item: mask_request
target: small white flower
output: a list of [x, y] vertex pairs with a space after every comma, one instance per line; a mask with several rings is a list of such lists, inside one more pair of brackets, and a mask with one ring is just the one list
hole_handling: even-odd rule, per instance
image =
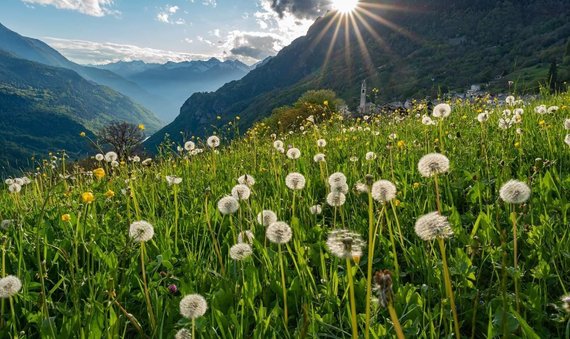
[[320, 215], [322, 212], [322, 206], [318, 204], [314, 205], [309, 208], [310, 213], [314, 215]]
[[301, 155], [301, 153], [299, 149], [297, 148], [290, 148], [287, 152], [287, 157], [291, 159], [298, 159]]
[[105, 157], [103, 154], [99, 153], [95, 155], [95, 159], [98, 161], [102, 161], [106, 158]]
[[207, 138], [207, 145], [212, 148], [215, 148], [219, 146], [220, 145], [220, 141], [219, 137], [215, 136], [211, 136]]
[[111, 163], [115, 161], [117, 161], [118, 157], [117, 153], [112, 151], [108, 152], [107, 152], [104, 157], [106, 162]]
[[559, 107], [557, 106], [550, 106], [547, 110], [548, 113], [550, 114], [555, 112], [559, 110]]
[[151, 240], [154, 234], [154, 229], [152, 225], [146, 221], [142, 220], [134, 222], [130, 225], [129, 234], [132, 239], [137, 242], [145, 242]]
[[566, 130], [570, 130], [570, 119], [565, 119], [564, 123], [564, 127]]
[[174, 176], [166, 176], [166, 180], [169, 186], [173, 185], [177, 185], [181, 183], [182, 182], [182, 178]]
[[111, 164], [111, 166], [115, 168], [118, 167], [119, 167], [120, 163], [117, 161], [112, 161]]
[[357, 162], [359, 160], [357, 156], [352, 156], [348, 159], [352, 162]]
[[187, 141], [184, 145], [184, 149], [187, 151], [191, 151], [195, 149], [195, 143], [191, 141]]
[[314, 162], [325, 162], [325, 155], [321, 153], [317, 153], [319, 154], [315, 154], [315, 156], [313, 158]]
[[277, 221], [277, 217], [276, 213], [271, 210], [264, 210], [257, 215], [257, 220], [259, 224], [267, 227], [268, 226], [272, 223]]
[[450, 105], [445, 103], [440, 103], [442, 104], [439, 104], [434, 107], [432, 115], [435, 117], [440, 118], [444, 118], [448, 117], [451, 113], [451, 109]]
[[367, 152], [365, 156], [365, 158], [367, 161], [371, 161], [376, 159], [376, 154], [373, 152]]

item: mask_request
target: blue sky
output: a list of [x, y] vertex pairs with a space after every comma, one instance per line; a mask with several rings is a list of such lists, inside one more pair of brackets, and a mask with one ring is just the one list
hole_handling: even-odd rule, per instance
[[330, 9], [330, 0], [0, 0], [0, 23], [23, 35], [40, 39], [54, 47], [67, 57], [79, 63], [106, 63], [121, 60], [143, 60], [149, 62], [177, 61], [215, 57], [223, 59], [238, 59], [250, 64], [276, 53], [296, 38], [304, 34], [315, 18]]

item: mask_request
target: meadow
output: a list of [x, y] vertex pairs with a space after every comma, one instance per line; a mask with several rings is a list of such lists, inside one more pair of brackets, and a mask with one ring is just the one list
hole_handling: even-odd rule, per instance
[[164, 151], [154, 159], [117, 159], [114, 153], [94, 155], [90, 167], [82, 168], [57, 153], [24, 178], [7, 178], [0, 195], [2, 261], [0, 337], [44, 338], [349, 338], [453, 338], [513, 337], [530, 338], [570, 338], [570, 239], [568, 218], [570, 199], [570, 92], [523, 102], [515, 96], [500, 104], [484, 98], [471, 102], [454, 101], [430, 111], [421, 104], [404, 116], [376, 116], [351, 119], [332, 113], [303, 120], [284, 135], [274, 135], [258, 124], [242, 138], [191, 139], [174, 151]]

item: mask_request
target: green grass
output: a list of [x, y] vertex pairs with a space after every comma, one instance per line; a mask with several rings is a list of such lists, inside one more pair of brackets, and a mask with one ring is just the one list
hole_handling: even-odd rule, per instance
[[[206, 314], [195, 321], [196, 338], [323, 338], [350, 337], [352, 332], [347, 267], [352, 270], [358, 334], [365, 335], [368, 249], [356, 260], [336, 259], [325, 246], [329, 231], [343, 227], [359, 234], [369, 243], [369, 198], [351, 189], [358, 182], [366, 183], [365, 175], [394, 182], [398, 191], [396, 199], [384, 207], [374, 201], [371, 214], [378, 226], [372, 265], [374, 271], [386, 269], [392, 271], [393, 293], [390, 304], [406, 337], [439, 338], [453, 336], [453, 319], [444, 283], [441, 249], [436, 241], [424, 242], [413, 232], [416, 219], [437, 209], [433, 180], [419, 175], [416, 163], [425, 153], [442, 152], [451, 160], [450, 172], [438, 177], [442, 216], [447, 216], [455, 235], [444, 243], [462, 338], [496, 336], [569, 338], [568, 314], [560, 308], [560, 298], [570, 286], [570, 241], [568, 213], [570, 208], [570, 147], [564, 143], [564, 119], [570, 117], [568, 92], [525, 104], [522, 122], [505, 131], [497, 127], [503, 108], [485, 103], [452, 103], [453, 113], [439, 126], [423, 126], [414, 111], [407, 118], [381, 117], [365, 121], [341, 120], [336, 116], [316, 127], [307, 121], [304, 128], [278, 138], [302, 151], [299, 160], [291, 160], [273, 148], [273, 139], [258, 127], [241, 140], [223, 140], [218, 153], [207, 149], [198, 155], [168, 153], [157, 158], [149, 168], [129, 161], [116, 168], [101, 164], [108, 174], [99, 181], [84, 174], [85, 170], [57, 161], [55, 169], [44, 163], [35, 179], [18, 194], [10, 194], [5, 186], [0, 194], [0, 219], [16, 219], [15, 223], [2, 233], [2, 274], [19, 276], [24, 287], [16, 296], [1, 302], [0, 336], [79, 338], [151, 337], [171, 339], [180, 328], [192, 329], [192, 322], [179, 314], [179, 302], [186, 294], [199, 293], [209, 302]], [[515, 208], [518, 227], [518, 270], [514, 270], [511, 207], [500, 200], [498, 190], [509, 179], [523, 180], [532, 188], [531, 200]], [[257, 179], [250, 196], [231, 217], [221, 215], [216, 206], [219, 199], [230, 193], [238, 177], [247, 173]], [[293, 228], [292, 241], [279, 247], [265, 239], [265, 227], [256, 223], [257, 212], [269, 208]], [[336, 209], [326, 205], [326, 176], [338, 171], [345, 173], [351, 188], [344, 205]], [[393, 313], [372, 302], [370, 337], [395, 337]], [[252, 256], [240, 262], [231, 259], [228, 252], [240, 230], [251, 230], [255, 236]], [[144, 219], [154, 226], [155, 235], [143, 248], [129, 238], [129, 224]], [[295, 194], [284, 185], [289, 172], [301, 172], [307, 180], [306, 186]], [[534, 114], [535, 105], [560, 106], [557, 112], [545, 115]], [[493, 113], [483, 126], [475, 119], [482, 109]], [[167, 186], [167, 174], [184, 178], [179, 186]], [[317, 153], [326, 153], [324, 172], [312, 157]], [[309, 207], [318, 203], [323, 205], [323, 215], [311, 215]], [[92, 191], [95, 201], [83, 204], [81, 194]], [[515, 276], [519, 282], [520, 309], [515, 304]], [[288, 322], [284, 321], [283, 286], [287, 297]], [[366, 161], [363, 155], [370, 150], [378, 155], [374, 161]], [[325, 148], [317, 148], [316, 139], [327, 139]], [[73, 176], [64, 181], [60, 176], [64, 170]], [[171, 284], [177, 285], [178, 293], [168, 290]], [[70, 221], [62, 221], [63, 214], [70, 214]], [[114, 197], [104, 196], [111, 189]]]

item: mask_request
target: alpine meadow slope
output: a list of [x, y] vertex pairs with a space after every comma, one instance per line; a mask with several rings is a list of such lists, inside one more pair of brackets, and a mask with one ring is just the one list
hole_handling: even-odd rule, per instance
[[[273, 57], [253, 70], [239, 81], [230, 82], [215, 92], [194, 94], [185, 103], [176, 119], [150, 138], [147, 143], [149, 149], [156, 147], [167, 133], [177, 142], [181, 132], [187, 136], [204, 136], [239, 116], [242, 129], [269, 115], [274, 108], [294, 102], [305, 90], [326, 88], [333, 90], [351, 106], [355, 107], [362, 80], [367, 80], [370, 88], [379, 88], [378, 96], [370, 99], [379, 103], [415, 97], [434, 96], [454, 89], [463, 91], [472, 84], [481, 84], [492, 91], [507, 91], [507, 81], [515, 81], [517, 92], [536, 91], [541, 83], [546, 82], [549, 67], [553, 60], [561, 61], [570, 32], [570, 6], [564, 0], [481, 1], [400, 0], [383, 2], [383, 7], [369, 7], [351, 23], [337, 25], [339, 20], [334, 13], [329, 13], [315, 22], [306, 35], [296, 40]], [[369, 1], [362, 1], [360, 6], [365, 7]], [[336, 31], [339, 38], [333, 40]]]

